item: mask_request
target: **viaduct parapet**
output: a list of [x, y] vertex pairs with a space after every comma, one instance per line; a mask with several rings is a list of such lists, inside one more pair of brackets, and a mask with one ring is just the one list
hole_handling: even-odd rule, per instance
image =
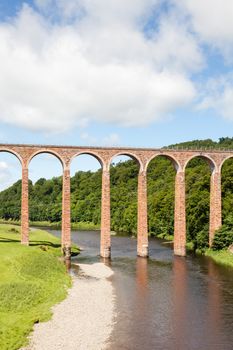
[[233, 157], [233, 151], [211, 150], [189, 150], [167, 149], [128, 148], [110, 147], [93, 147], [33, 145], [0, 144], [0, 152], [8, 152], [14, 154], [19, 160], [22, 167], [22, 190], [21, 213], [21, 240], [22, 244], [29, 244], [29, 218], [28, 195], [28, 169], [30, 161], [37, 155], [43, 153], [48, 153], [54, 155], [60, 160], [63, 170], [62, 225], [62, 246], [65, 252], [70, 251], [71, 241], [70, 208], [70, 165], [73, 159], [79, 155], [86, 154], [94, 156], [99, 162], [102, 168], [102, 192], [101, 215], [101, 226], [100, 253], [102, 257], [109, 258], [111, 254], [110, 221], [110, 164], [116, 156], [123, 155], [129, 156], [137, 161], [139, 166], [138, 181], [138, 214], [137, 237], [137, 255], [144, 257], [148, 257], [147, 192], [147, 169], [150, 161], [158, 156], [163, 156], [169, 159], [172, 163], [176, 171], [175, 186], [174, 244], [174, 255], [186, 256], [186, 224], [185, 201], [185, 169], [190, 160], [196, 157], [203, 157], [208, 163], [211, 170], [209, 242], [211, 247], [215, 230], [221, 226], [222, 217], [221, 210], [221, 169], [225, 160]]

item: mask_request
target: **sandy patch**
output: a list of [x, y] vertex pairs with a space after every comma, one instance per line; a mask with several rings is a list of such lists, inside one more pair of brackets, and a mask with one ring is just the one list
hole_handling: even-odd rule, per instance
[[91, 265], [85, 264], [78, 264], [82, 272], [80, 278], [74, 278], [72, 287], [69, 291], [67, 298], [62, 302], [53, 308], [53, 318], [48, 322], [36, 324], [33, 332], [30, 338], [30, 345], [21, 350], [91, 350], [102, 350], [106, 348], [108, 339], [113, 328], [114, 318], [114, 297], [112, 284], [106, 278], [112, 275], [113, 271], [102, 263], [96, 263]]

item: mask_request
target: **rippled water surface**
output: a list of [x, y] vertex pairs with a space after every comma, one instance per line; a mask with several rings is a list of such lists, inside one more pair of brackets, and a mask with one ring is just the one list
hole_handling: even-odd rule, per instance
[[[150, 259], [136, 258], [136, 238], [112, 236], [112, 258], [109, 264], [114, 271], [114, 275], [111, 279], [115, 289], [117, 310], [116, 323], [109, 344], [109, 350], [129, 349], [134, 350], [171, 350], [233, 350], [233, 269], [222, 267], [214, 263], [211, 259], [204, 257], [197, 257], [190, 255], [186, 258], [174, 257], [170, 245], [155, 239], [150, 239]], [[84, 249], [80, 256], [75, 259], [81, 262], [99, 261], [99, 232], [72, 232], [72, 240]], [[60, 235], [59, 231], [50, 231], [56, 235]]]

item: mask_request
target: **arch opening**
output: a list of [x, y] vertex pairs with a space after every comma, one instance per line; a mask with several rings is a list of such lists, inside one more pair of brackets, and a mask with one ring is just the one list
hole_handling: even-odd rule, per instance
[[178, 165], [172, 158], [164, 155], [158, 155], [149, 162], [147, 169], [147, 190], [148, 212], [148, 232], [150, 236], [154, 236], [165, 239], [173, 239], [174, 229], [174, 218], [175, 196], [175, 178]]
[[[75, 160], [76, 162], [77, 157], [82, 157], [83, 161], [82, 166], [82, 170], [96, 170], [100, 167], [103, 168], [103, 161], [101, 157], [97, 154], [94, 152], [90, 152], [92, 151], [86, 152], [80, 151], [71, 158], [71, 164], [74, 164]], [[97, 164], [98, 162], [99, 166], [97, 166]], [[97, 163], [96, 164], [95, 159], [97, 162]]]
[[52, 159], [53, 159], [52, 157], [58, 158], [57, 159], [61, 164], [63, 168], [63, 163], [62, 159], [59, 154], [52, 150], [46, 150], [48, 149], [44, 150], [42, 149], [32, 154], [28, 160], [28, 166], [29, 168], [30, 164], [33, 160], [35, 158], [41, 155], [45, 154], [49, 156], [50, 154], [51, 158]]
[[21, 202], [22, 180], [22, 170], [20, 158], [14, 153], [6, 150], [0, 150], [0, 204], [0, 219], [10, 223], [19, 222], [21, 218]]
[[208, 165], [211, 172], [212, 173], [216, 167], [216, 165], [213, 159], [212, 160], [209, 156], [200, 154], [201, 155], [195, 155], [188, 159], [185, 164], [184, 168], [186, 171], [186, 167], [189, 166], [189, 163], [192, 162], [191, 164], [195, 165], [195, 159], [199, 160], [203, 160], [205, 163], [206, 164]]
[[186, 165], [185, 170], [186, 184], [185, 182], [186, 190], [186, 219], [187, 241], [190, 246], [194, 249], [203, 249], [209, 247], [210, 203], [210, 188], [211, 174], [214, 169], [214, 164], [209, 158], [202, 156], [196, 156], [190, 159]]
[[180, 166], [178, 161], [170, 155], [164, 154], [158, 154], [154, 156], [148, 161], [146, 169], [147, 170], [149, 165], [151, 165], [149, 164], [155, 160], [155, 159], [159, 157], [159, 159], [165, 159], [170, 161], [170, 164], [172, 164], [174, 170], [176, 171], [178, 170]]
[[142, 169], [142, 165], [140, 160], [135, 154], [127, 152], [128, 153], [120, 152], [111, 157], [110, 164], [111, 165], [124, 162], [128, 160], [132, 160], [132, 161], [136, 162], [140, 170], [141, 167]]
[[228, 226], [231, 222], [233, 226], [233, 209], [232, 211], [233, 205], [233, 185], [232, 181], [233, 175], [233, 156], [231, 157], [230, 157], [224, 161], [221, 167], [221, 179], [222, 201], [222, 220], [223, 224], [227, 224]]
[[[80, 153], [73, 158], [71, 164], [71, 225], [74, 230], [99, 230], [101, 223], [101, 197], [102, 175], [102, 162], [99, 157], [91, 153]], [[99, 245], [99, 239], [98, 241], [98, 247]]]
[[47, 226], [59, 229], [59, 231], [53, 232], [57, 236], [61, 236], [60, 230], [62, 217], [62, 192], [63, 180], [62, 182], [63, 169], [62, 162], [57, 156], [50, 152], [41, 151], [37, 153], [30, 159], [29, 166], [29, 184], [28, 188], [29, 192], [29, 220], [31, 225]]
[[[110, 177], [111, 209], [111, 230], [116, 232], [119, 234], [129, 234], [135, 236], [137, 235], [137, 211], [138, 189], [138, 176], [140, 165], [139, 161], [134, 157], [130, 155], [125, 155], [119, 154], [112, 158], [112, 161], [110, 167]], [[114, 250], [114, 243], [113, 248]]]

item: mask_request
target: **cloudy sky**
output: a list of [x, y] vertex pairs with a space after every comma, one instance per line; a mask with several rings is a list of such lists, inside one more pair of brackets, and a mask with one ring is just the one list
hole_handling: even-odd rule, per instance
[[[233, 0], [24, 0], [0, 0], [0, 142], [87, 145], [111, 145], [157, 147], [188, 140], [210, 138], [215, 140], [223, 136], [232, 136], [233, 122]], [[40, 160], [33, 160], [31, 175], [33, 179], [42, 176], [47, 177], [62, 172], [58, 163], [45, 156]], [[13, 158], [1, 154], [0, 165], [0, 177], [1, 189], [12, 181], [17, 175], [11, 175], [17, 164]], [[43, 173], [42, 159], [50, 165], [48, 173]], [[94, 167], [88, 161], [83, 160], [84, 167]]]

